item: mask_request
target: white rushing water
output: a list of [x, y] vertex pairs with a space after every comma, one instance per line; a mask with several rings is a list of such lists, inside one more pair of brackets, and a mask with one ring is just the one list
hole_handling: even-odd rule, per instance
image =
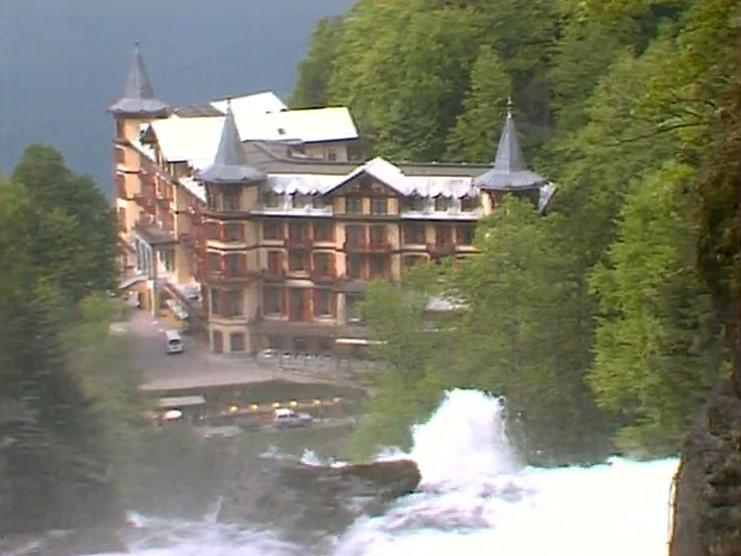
[[[412, 458], [417, 462], [423, 477], [419, 492], [395, 502], [381, 517], [359, 519], [331, 548], [333, 556], [457, 555], [518, 556], [655, 556], [667, 553], [671, 480], [677, 464], [675, 459], [641, 463], [616, 458], [603, 466], [544, 469], [520, 466], [507, 440], [501, 402], [476, 391], [457, 390], [450, 392], [429, 422], [414, 428]], [[310, 554], [304, 548], [283, 541], [269, 533], [227, 527], [208, 520], [200, 523], [152, 522], [145, 528], [156, 533], [131, 544], [134, 556], [281, 556]], [[316, 457], [307, 451], [305, 459], [316, 464]]]

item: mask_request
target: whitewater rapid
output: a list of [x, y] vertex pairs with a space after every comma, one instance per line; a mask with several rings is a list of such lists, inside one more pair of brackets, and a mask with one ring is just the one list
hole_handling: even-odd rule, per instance
[[[414, 446], [410, 454], [396, 453], [416, 460], [423, 478], [418, 492], [397, 501], [382, 516], [361, 518], [338, 539], [333, 539], [321, 553], [333, 556], [460, 555], [543, 556], [655, 556], [667, 553], [671, 483], [678, 463], [674, 460], [635, 462], [617, 458], [604, 465], [550, 469], [523, 467], [508, 442], [501, 401], [477, 391], [455, 390], [449, 393], [430, 421], [413, 429]], [[131, 540], [132, 555], [141, 556], [286, 556], [315, 554], [300, 546], [286, 542], [271, 532], [234, 528], [207, 520], [197, 523], [145, 520], [150, 537]], [[386, 450], [384, 458], [394, 457]]]

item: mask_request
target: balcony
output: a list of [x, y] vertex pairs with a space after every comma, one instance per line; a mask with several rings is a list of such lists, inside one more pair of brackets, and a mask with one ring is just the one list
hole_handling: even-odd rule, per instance
[[393, 250], [391, 244], [387, 242], [379, 243], [375, 243], [362, 241], [345, 241], [343, 248], [346, 252], [353, 253], [389, 253]]
[[334, 283], [337, 279], [336, 272], [332, 269], [313, 269], [310, 273], [311, 280], [315, 283]]
[[443, 243], [431, 243], [427, 244], [427, 249], [432, 257], [439, 257], [448, 256], [454, 254], [456, 250], [456, 244], [452, 242], [445, 242]]
[[286, 270], [283, 268], [266, 268], [262, 270], [262, 277], [264, 281], [284, 281], [286, 277]]
[[242, 283], [247, 282], [255, 278], [255, 274], [256, 273], [244, 270], [240, 271], [230, 270], [208, 270], [206, 273], [207, 282], [215, 283], [230, 284]]
[[313, 239], [306, 237], [293, 237], [289, 236], [286, 240], [286, 245], [288, 249], [299, 250], [307, 250], [312, 248], [313, 244]]

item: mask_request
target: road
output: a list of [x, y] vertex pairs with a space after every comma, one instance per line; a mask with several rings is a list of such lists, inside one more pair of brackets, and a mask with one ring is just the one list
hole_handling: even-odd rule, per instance
[[144, 374], [143, 390], [175, 390], [214, 386], [257, 383], [271, 381], [283, 381], [303, 384], [314, 383], [324, 383], [352, 387], [362, 387], [357, 372], [351, 372], [347, 367], [334, 360], [287, 359], [268, 361], [261, 361], [246, 355], [227, 355], [210, 353], [207, 343], [192, 336], [183, 335], [185, 350], [182, 354], [165, 354], [164, 330], [176, 327], [165, 318], [153, 318], [144, 311], [134, 310], [128, 322], [113, 324], [112, 329], [119, 333], [125, 333], [131, 341], [131, 354], [135, 364]]

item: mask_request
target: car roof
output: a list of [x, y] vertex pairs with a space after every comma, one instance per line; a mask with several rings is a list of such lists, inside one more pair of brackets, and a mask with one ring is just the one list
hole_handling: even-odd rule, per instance
[[171, 329], [165, 331], [165, 334], [168, 340], [175, 339], [180, 339], [181, 337], [179, 330]]

